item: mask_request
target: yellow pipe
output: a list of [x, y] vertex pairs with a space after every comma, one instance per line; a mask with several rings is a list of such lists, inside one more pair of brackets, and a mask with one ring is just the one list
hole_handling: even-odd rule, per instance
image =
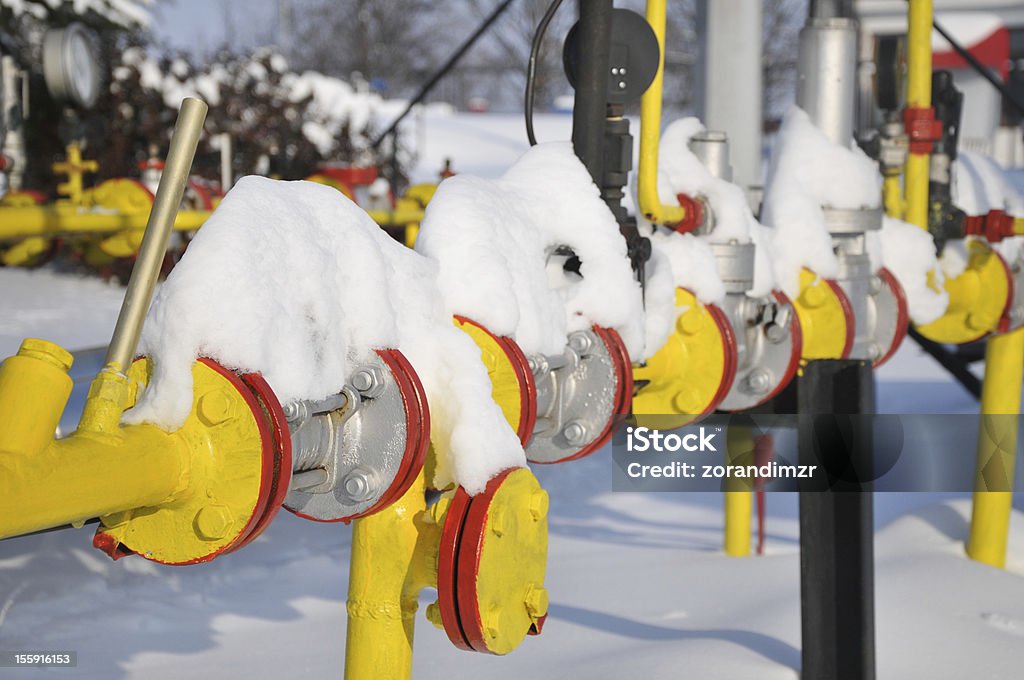
[[[126, 213], [114, 213], [68, 205], [51, 205], [47, 206], [0, 207], [0, 240], [10, 240], [41, 236], [49, 237], [97, 234], [108, 234], [126, 231], [142, 231], [147, 224], [148, 212]], [[424, 211], [419, 208], [405, 209], [369, 211], [370, 218], [382, 226], [402, 226], [421, 223]], [[211, 211], [179, 211], [172, 228], [177, 231], [195, 231], [211, 216]]]
[[[725, 503], [725, 553], [733, 557], [745, 557], [751, 554], [751, 540], [752, 494], [749, 481], [741, 479], [731, 478], [726, 482]], [[727, 431], [727, 447], [728, 465], [752, 465], [754, 444], [752, 428], [744, 426], [732, 426]]]
[[354, 522], [350, 566], [347, 610], [348, 616], [345, 668], [345, 680], [399, 680], [411, 677], [413, 639], [419, 591], [424, 587], [436, 585], [436, 564], [439, 536], [436, 525], [427, 520], [424, 493], [424, 477], [422, 472], [403, 497], [384, 510]]
[[[1018, 416], [1021, 404], [1021, 386], [1024, 379], [1024, 329], [1018, 329], [1009, 333], [990, 337], [986, 349], [985, 372], [982, 395], [982, 417], [979, 427], [977, 467], [970, 532], [966, 549], [968, 556], [975, 560], [1000, 568], [1005, 565], [1012, 496], [1012, 486], [1016, 448]], [[990, 485], [986, 480], [986, 468], [991, 484], [1005, 490], [989, 491]], [[993, 477], [994, 470], [1002, 470], [1003, 474]], [[1004, 487], [1006, 480], [1011, 486], [1010, 490]]]
[[66, 371], [72, 362], [65, 351], [49, 342], [27, 339], [17, 354], [0, 364], [0, 539], [145, 506], [156, 506], [173, 498], [181, 489], [189, 468], [189, 451], [179, 438], [147, 425], [127, 427], [116, 433], [81, 433], [58, 441], [52, 438], [72, 385]]
[[638, 179], [638, 197], [640, 209], [646, 219], [655, 224], [679, 224], [685, 217], [685, 212], [680, 205], [665, 205], [661, 203], [657, 187], [658, 173], [658, 162], [663, 85], [666, 13], [666, 0], [647, 0], [646, 17], [657, 38], [660, 52], [658, 70], [653, 82], [643, 95], [641, 101], [641, 122]]
[[[908, 12], [908, 51], [907, 108], [931, 108], [932, 53], [931, 48], [931, 38], [933, 14], [932, 0], [910, 0]], [[904, 188], [905, 192], [904, 219], [927, 230], [928, 205], [929, 154], [910, 151], [906, 163]]]
[[883, 190], [884, 204], [886, 215], [893, 218], [902, 219], [903, 214], [902, 191], [899, 173], [885, 176], [883, 182]]

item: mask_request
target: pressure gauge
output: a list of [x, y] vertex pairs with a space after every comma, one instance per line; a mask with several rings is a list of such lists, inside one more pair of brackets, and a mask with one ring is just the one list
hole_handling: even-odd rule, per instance
[[64, 28], [47, 31], [43, 45], [43, 66], [45, 81], [50, 94], [58, 100], [85, 109], [91, 108], [95, 103], [99, 95], [103, 80], [96, 39], [93, 33], [79, 23], [73, 23]]

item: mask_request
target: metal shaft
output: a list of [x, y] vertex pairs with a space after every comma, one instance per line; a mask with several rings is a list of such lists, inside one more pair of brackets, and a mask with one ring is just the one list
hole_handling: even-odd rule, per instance
[[576, 154], [587, 168], [596, 185], [601, 186], [603, 178], [603, 157], [605, 133], [613, 5], [612, 0], [584, 0], [579, 3], [580, 20], [579, 27], [581, 63], [575, 89], [572, 142]]
[[806, 112], [817, 127], [835, 144], [848, 148], [853, 138], [854, 126], [857, 53], [857, 24], [853, 19], [832, 18], [828, 19], [813, 19], [801, 30], [799, 42], [797, 105]]
[[105, 361], [106, 366], [122, 372], [132, 359], [166, 251], [169, 238], [184, 191], [202, 130], [208, 108], [204, 102], [193, 98], [185, 98], [182, 104], [176, 126], [172, 135], [165, 166], [138, 254], [127, 288]]

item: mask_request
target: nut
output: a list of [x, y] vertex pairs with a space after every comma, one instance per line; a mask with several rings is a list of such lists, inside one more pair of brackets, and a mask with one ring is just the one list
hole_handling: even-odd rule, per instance
[[233, 406], [231, 398], [226, 391], [222, 389], [218, 389], [207, 393], [200, 397], [197, 407], [197, 414], [203, 422], [210, 426], [214, 426], [229, 420], [232, 416]]
[[549, 606], [549, 595], [545, 588], [535, 584], [531, 584], [528, 588], [524, 601], [525, 606], [531, 618], [537, 619], [547, 614]]
[[577, 420], [573, 420], [566, 424], [562, 431], [562, 434], [570, 445], [575, 446], [581, 446], [588, 441], [588, 429], [585, 424]]
[[772, 377], [768, 370], [761, 368], [754, 368], [747, 376], [744, 382], [746, 390], [753, 394], [764, 394], [770, 389], [772, 381]]
[[589, 335], [583, 332], [573, 332], [568, 339], [568, 346], [578, 354], [583, 355], [592, 347], [593, 343]]
[[370, 500], [374, 495], [376, 491], [376, 484], [372, 472], [358, 467], [348, 472], [343, 478], [340, 486], [343, 492], [348, 499], [356, 504]]
[[365, 366], [359, 368], [353, 375], [350, 381], [351, 385], [359, 392], [362, 397], [369, 398], [374, 398], [380, 396], [383, 392], [386, 386], [383, 373], [380, 368], [373, 366]]
[[425, 613], [427, 620], [437, 628], [442, 630], [444, 629], [443, 620], [442, 620], [438, 602], [436, 601], [426, 607]]
[[538, 489], [531, 496], [528, 508], [531, 516], [535, 521], [539, 521], [543, 519], [547, 516], [550, 501], [547, 492], [542, 489]]
[[195, 516], [193, 524], [195, 530], [200, 537], [206, 540], [217, 540], [222, 538], [226, 535], [232, 521], [230, 510], [225, 505], [215, 504], [201, 507]]

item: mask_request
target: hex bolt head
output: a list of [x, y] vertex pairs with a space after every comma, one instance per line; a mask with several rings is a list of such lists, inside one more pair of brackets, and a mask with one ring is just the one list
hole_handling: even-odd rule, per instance
[[767, 339], [770, 343], [777, 344], [782, 342], [788, 337], [788, 329], [784, 326], [771, 322], [765, 326], [764, 332]]
[[571, 446], [581, 446], [587, 442], [588, 438], [588, 429], [584, 423], [574, 420], [566, 424], [562, 431], [562, 434]]
[[353, 502], [358, 503], [364, 502], [370, 500], [376, 492], [376, 483], [371, 472], [367, 470], [357, 467], [348, 472], [342, 480], [340, 486], [347, 498]]
[[305, 405], [301, 402], [290, 402], [283, 405], [282, 409], [285, 417], [288, 422], [294, 422], [302, 418], [306, 410]]
[[541, 364], [535, 356], [531, 355], [527, 360], [530, 371], [535, 375], [539, 373], [541, 369]]
[[427, 620], [437, 628], [442, 630], [444, 629], [443, 620], [442, 620], [438, 602], [436, 601], [426, 607], [425, 613]]
[[201, 507], [194, 519], [193, 526], [199, 536], [204, 539], [209, 541], [221, 539], [226, 535], [232, 520], [229, 508], [218, 503]]
[[872, 296], [878, 295], [882, 290], [884, 285], [882, 280], [880, 276], [875, 275], [870, 278], [869, 287], [869, 294]]
[[507, 527], [506, 516], [500, 507], [493, 506], [488, 510], [487, 521], [487, 527], [495, 536], [500, 537], [505, 534]]
[[223, 388], [206, 393], [200, 398], [197, 407], [197, 414], [204, 423], [210, 426], [215, 426], [228, 420], [232, 417], [233, 405], [229, 394]]
[[568, 346], [578, 354], [583, 355], [592, 347], [593, 343], [589, 335], [583, 332], [575, 332], [570, 335], [568, 339]]
[[822, 305], [826, 299], [826, 294], [824, 288], [824, 284], [820, 283], [816, 285], [808, 286], [803, 292], [801, 296], [806, 306], [810, 308], [816, 308]]
[[353, 375], [350, 381], [351, 385], [359, 392], [362, 397], [369, 398], [374, 398], [380, 396], [383, 392], [386, 386], [383, 373], [377, 366], [367, 366], [365, 367], [360, 367]]
[[703, 324], [703, 315], [696, 309], [690, 309], [679, 316], [677, 320], [677, 328], [679, 332], [685, 335], [693, 335], [699, 332]]
[[536, 584], [530, 584], [527, 591], [524, 601], [525, 607], [531, 618], [537, 619], [543, 616], [548, 612], [549, 604], [549, 597], [548, 593], [544, 587]]
[[876, 360], [881, 357], [883, 353], [882, 348], [880, 344], [876, 342], [871, 342], [868, 348], [868, 355], [871, 360]]
[[671, 402], [677, 413], [693, 415], [699, 414], [701, 410], [697, 404], [699, 396], [695, 388], [690, 387], [679, 390], [673, 397]]
[[1009, 314], [1011, 323], [1015, 326], [1021, 324], [1019, 323], [1024, 322], [1024, 306], [1018, 305], [1011, 309]]
[[549, 495], [544, 489], [539, 489], [531, 495], [528, 508], [531, 516], [534, 521], [540, 521], [546, 517], [549, 509]]
[[745, 380], [746, 389], [751, 393], [756, 394], [764, 394], [770, 389], [772, 380], [771, 374], [765, 368], [754, 368], [747, 376]]

